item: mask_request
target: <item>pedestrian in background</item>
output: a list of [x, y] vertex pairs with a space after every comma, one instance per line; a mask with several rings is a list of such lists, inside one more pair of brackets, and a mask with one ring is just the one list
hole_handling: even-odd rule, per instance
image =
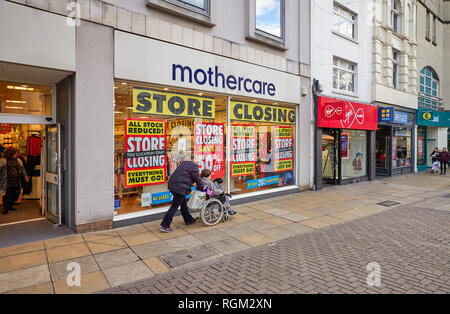
[[168, 188], [173, 196], [173, 200], [171, 206], [165, 215], [161, 224], [160, 232], [171, 232], [170, 224], [172, 223], [173, 217], [178, 208], [180, 208], [185, 224], [188, 225], [195, 223], [196, 219], [190, 215], [187, 205], [186, 196], [191, 193], [191, 189], [194, 183], [197, 183], [197, 188], [201, 191], [205, 188], [199, 174], [199, 168], [197, 164], [190, 160], [189, 156], [186, 153], [183, 157], [182, 162], [173, 173], [170, 177], [168, 184]]
[[447, 165], [449, 161], [450, 157], [446, 147], [445, 147], [441, 150], [443, 151], [439, 153], [438, 159], [440, 163], [440, 175], [446, 175]]
[[435, 147], [433, 151], [430, 155], [432, 162], [432, 168], [431, 172], [433, 173], [436, 172], [437, 174], [439, 167], [438, 157], [439, 155], [439, 151], [438, 147]]
[[5, 158], [0, 159], [0, 193], [3, 197], [3, 205], [4, 209], [3, 214], [7, 214], [10, 210], [14, 211], [16, 209], [12, 207], [14, 201], [18, 199], [18, 195], [20, 194], [21, 184], [21, 180], [23, 177], [27, 183], [29, 180], [25, 169], [22, 162], [19, 158], [18, 150], [13, 148], [6, 149], [4, 154]]

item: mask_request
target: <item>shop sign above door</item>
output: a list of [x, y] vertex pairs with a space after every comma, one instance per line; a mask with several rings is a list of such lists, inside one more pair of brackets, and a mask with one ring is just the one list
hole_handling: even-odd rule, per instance
[[387, 107], [389, 108], [378, 108], [378, 121], [381, 122], [392, 122], [393, 120], [394, 115], [393, 112], [393, 108], [391, 107]]
[[205, 91], [276, 101], [300, 104], [300, 76], [254, 64], [209, 53], [177, 45], [116, 30], [114, 43], [115, 47], [114, 56], [114, 78]]
[[377, 130], [377, 107], [370, 105], [363, 104], [347, 101], [324, 97], [319, 97], [318, 102], [318, 113], [317, 126], [327, 128], [352, 129], [373, 130]]
[[417, 118], [417, 124], [419, 125], [423, 125], [443, 127], [450, 127], [450, 112], [446, 112], [438, 111], [424, 108], [420, 108], [418, 109]]
[[396, 111], [394, 111], [394, 115], [393, 122], [399, 124], [408, 124], [408, 113], [404, 112]]

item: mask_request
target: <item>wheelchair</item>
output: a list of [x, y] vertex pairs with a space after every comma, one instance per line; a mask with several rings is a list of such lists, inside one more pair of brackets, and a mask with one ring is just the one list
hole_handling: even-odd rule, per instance
[[222, 195], [206, 196], [205, 200], [200, 208], [200, 217], [204, 224], [210, 226], [216, 225], [218, 223], [222, 220], [226, 222], [229, 218], [229, 205], [226, 204], [225, 199], [225, 194], [220, 194]]

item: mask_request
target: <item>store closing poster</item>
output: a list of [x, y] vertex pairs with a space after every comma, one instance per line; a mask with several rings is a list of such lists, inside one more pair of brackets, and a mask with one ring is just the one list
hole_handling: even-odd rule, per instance
[[255, 125], [232, 125], [232, 145], [231, 176], [236, 177], [248, 175], [254, 175], [256, 172], [257, 144], [257, 139], [256, 135], [257, 131]]
[[194, 125], [194, 158], [198, 165], [201, 172], [204, 169], [208, 169], [212, 171], [211, 179], [222, 178], [224, 177], [225, 164], [224, 145], [224, 131], [225, 129], [224, 124], [218, 123], [212, 123], [196, 122]]
[[167, 166], [166, 153], [166, 122], [163, 120], [127, 119], [125, 121], [125, 153], [124, 157], [125, 161], [125, 187], [131, 187], [144, 186], [158, 184], [166, 183], [166, 170]]
[[293, 157], [294, 153], [293, 150], [294, 146], [293, 131], [293, 127], [279, 126], [273, 126], [274, 141], [272, 145], [273, 147], [272, 153], [274, 161], [274, 171], [279, 172], [291, 170], [293, 169]]

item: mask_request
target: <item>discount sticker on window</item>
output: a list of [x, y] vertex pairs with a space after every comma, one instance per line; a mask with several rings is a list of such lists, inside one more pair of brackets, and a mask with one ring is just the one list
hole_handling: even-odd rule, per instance
[[159, 120], [129, 119], [125, 119], [125, 143], [124, 164], [125, 187], [134, 187], [165, 183], [166, 179], [166, 170], [167, 166], [166, 155], [166, 122]]
[[169, 92], [144, 88], [139, 88], [135, 87], [133, 90], [133, 113], [171, 116], [199, 118], [214, 119], [215, 117], [215, 99], [210, 97], [203, 97], [180, 93]]
[[272, 129], [273, 136], [272, 151], [274, 163], [274, 171], [279, 172], [291, 170], [293, 169], [294, 145], [293, 131], [293, 127], [273, 126]]
[[257, 134], [256, 126], [252, 125], [232, 125], [232, 134], [231, 141], [232, 139], [231, 166], [231, 173], [232, 177], [236, 177], [248, 175], [254, 175], [256, 171], [257, 143], [256, 132]]
[[199, 166], [199, 170], [207, 169], [211, 170], [212, 174], [211, 179], [222, 178], [224, 177], [225, 160], [224, 155], [224, 124], [196, 122], [194, 125], [194, 157]]

